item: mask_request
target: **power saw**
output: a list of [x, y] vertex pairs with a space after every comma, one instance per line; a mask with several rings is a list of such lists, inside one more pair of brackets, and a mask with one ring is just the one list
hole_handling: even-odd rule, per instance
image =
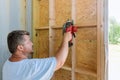
[[72, 36], [72, 38], [69, 42], [69, 44], [68, 42], [69, 46], [70, 48], [73, 44], [72, 40], [74, 36], [74, 39], [76, 37], [75, 32], [77, 32], [77, 26], [74, 26], [73, 20], [67, 20], [65, 24], [63, 26], [63, 36], [65, 32], [71, 32]]

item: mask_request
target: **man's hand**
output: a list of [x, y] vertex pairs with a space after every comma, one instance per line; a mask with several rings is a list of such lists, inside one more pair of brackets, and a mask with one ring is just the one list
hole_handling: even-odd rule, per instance
[[68, 20], [66, 21], [68, 22], [64, 23], [63, 28], [63, 34], [67, 32], [71, 32], [72, 36], [72, 37], [68, 44], [69, 44], [69, 46], [70, 48], [73, 44], [72, 40], [74, 36], [75, 38], [75, 35], [76, 37], [75, 32], [77, 32], [77, 26], [74, 26], [73, 20]]
[[66, 32], [65, 34], [64, 32], [63, 41], [68, 42], [72, 39], [72, 35], [71, 32]]

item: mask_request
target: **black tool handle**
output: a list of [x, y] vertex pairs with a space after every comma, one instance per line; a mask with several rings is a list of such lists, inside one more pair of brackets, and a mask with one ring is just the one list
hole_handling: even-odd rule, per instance
[[69, 43], [69, 47], [73, 46], [73, 44], [70, 40]]

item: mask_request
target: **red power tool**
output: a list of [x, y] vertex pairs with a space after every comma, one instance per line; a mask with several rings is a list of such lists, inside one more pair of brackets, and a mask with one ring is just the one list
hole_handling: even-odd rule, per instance
[[72, 36], [73, 36], [71, 40], [69, 42], [69, 46], [70, 48], [73, 44], [72, 41], [73, 37], [76, 37], [75, 32], [77, 32], [77, 26], [74, 26], [73, 21], [72, 19], [72, 21], [68, 20], [63, 26], [63, 34], [66, 32], [71, 32]]

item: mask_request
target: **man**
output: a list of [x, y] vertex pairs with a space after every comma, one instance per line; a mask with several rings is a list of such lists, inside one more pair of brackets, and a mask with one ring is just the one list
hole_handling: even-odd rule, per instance
[[32, 48], [33, 44], [30, 39], [29, 34], [27, 31], [21, 30], [15, 30], [17, 31], [12, 31], [12, 32], [8, 34], [8, 38], [7, 39], [9, 51], [10, 51], [12, 55], [11, 56], [5, 63], [3, 67], [3, 80], [50, 80], [54, 72], [55, 71], [61, 68], [65, 62], [68, 54], [68, 43], [71, 39], [72, 37], [71, 32], [68, 32], [64, 33], [64, 35], [62, 43], [60, 48], [56, 54], [56, 55], [57, 56], [48, 58], [40, 59], [28, 59], [28, 57], [32, 52], [33, 54], [33, 50]]

